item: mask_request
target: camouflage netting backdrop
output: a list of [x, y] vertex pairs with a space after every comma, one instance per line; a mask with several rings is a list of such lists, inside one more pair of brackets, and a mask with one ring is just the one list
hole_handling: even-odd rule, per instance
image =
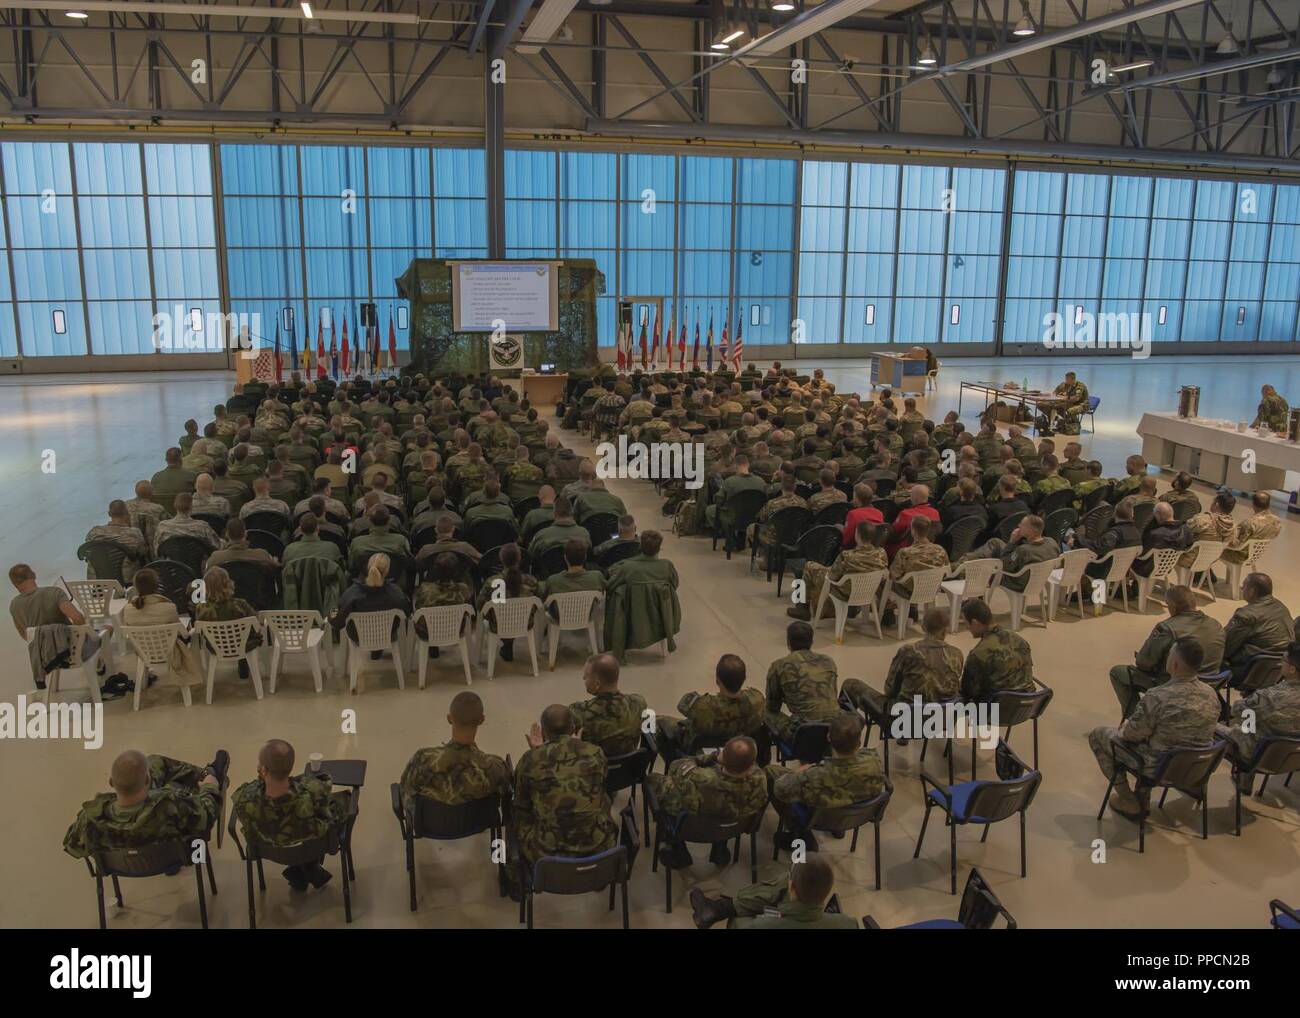
[[[415, 259], [396, 283], [400, 294], [410, 302], [412, 363], [416, 371], [445, 373], [451, 371], [477, 372], [489, 370], [487, 334], [453, 332], [452, 285], [450, 262], [444, 259]], [[543, 363], [554, 363], [560, 372], [590, 368], [597, 363], [596, 298], [605, 293], [605, 278], [592, 259], [561, 259], [557, 274], [559, 330], [554, 333], [524, 333], [525, 367], [539, 368]]]

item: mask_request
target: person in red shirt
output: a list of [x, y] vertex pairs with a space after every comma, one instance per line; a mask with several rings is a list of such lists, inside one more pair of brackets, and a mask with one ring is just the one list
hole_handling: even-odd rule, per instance
[[922, 516], [933, 521], [934, 527], [932, 533], [937, 536], [938, 532], [939, 516], [938, 510], [929, 503], [929, 488], [921, 484], [912, 485], [910, 493], [910, 504], [899, 512], [892, 524], [892, 536], [886, 546], [886, 551], [891, 560], [898, 549], [911, 543], [910, 527], [912, 519]]
[[872, 505], [875, 498], [875, 489], [870, 483], [861, 482], [855, 485], [853, 506], [847, 514], [842, 537], [842, 548], [848, 548], [856, 546], [856, 532], [858, 524], [864, 522], [880, 525], [884, 522], [882, 513]]

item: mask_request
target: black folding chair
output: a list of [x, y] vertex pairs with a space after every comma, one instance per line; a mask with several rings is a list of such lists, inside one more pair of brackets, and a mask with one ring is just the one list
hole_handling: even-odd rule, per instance
[[246, 530], [262, 530], [282, 537], [289, 531], [289, 520], [280, 513], [268, 510], [260, 510], [246, 515], [243, 520]]
[[[875, 888], [880, 891], [882, 884], [880, 849], [880, 824], [893, 793], [893, 784], [886, 779], [884, 790], [874, 798], [838, 807], [821, 807], [810, 811], [796, 803], [796, 811], [808, 814], [803, 829], [827, 833], [840, 837], [851, 831], [850, 853], [855, 853], [860, 828], [869, 823], [874, 827], [875, 871]], [[780, 834], [786, 829], [784, 820], [778, 812], [778, 824], [773, 843], [773, 861], [779, 859]]]
[[595, 562], [603, 571], [608, 572], [611, 567], [618, 562], [636, 555], [640, 553], [640, 546], [638, 541], [626, 541], [614, 545], [596, 557]]
[[197, 538], [177, 535], [167, 538], [158, 545], [158, 556], [162, 559], [168, 559], [182, 564], [188, 568], [197, 576], [202, 576], [204, 563], [213, 550], [206, 542]]
[[[771, 581], [774, 569], [780, 570], [784, 554], [784, 549], [795, 545], [802, 534], [809, 529], [813, 517], [807, 509], [797, 506], [789, 506], [772, 514], [766, 523], [773, 528], [773, 542], [768, 548], [766, 572], [767, 581]], [[751, 553], [751, 573], [753, 569], [753, 563], [759, 543], [756, 538]]]
[[1248, 790], [1247, 794], [1262, 795], [1266, 788], [1269, 777], [1286, 775], [1285, 787], [1289, 787], [1292, 775], [1300, 769], [1300, 735], [1292, 736], [1267, 736], [1259, 739], [1251, 758], [1245, 761], [1237, 761], [1234, 756], [1231, 762], [1235, 793], [1235, 835], [1241, 836], [1241, 804], [1243, 791], [1240, 782], [1240, 778], [1248, 778], [1253, 788], [1253, 781], [1256, 776], [1263, 775], [1264, 779], [1257, 793]]
[[792, 741], [788, 743], [782, 740], [774, 728], [769, 727], [770, 734], [777, 751], [777, 763], [783, 763], [791, 759], [806, 764], [817, 763], [829, 755], [829, 724], [825, 722], [805, 722], [796, 728]]
[[122, 546], [109, 541], [92, 541], [82, 544], [77, 551], [78, 559], [87, 563], [97, 579], [115, 579], [125, 587], [128, 585], [123, 573], [127, 556]]
[[220, 535], [224, 534], [225, 529], [228, 519], [226, 516], [206, 513], [192, 513], [192, 518], [208, 524], [216, 534]]
[[[751, 882], [757, 883], [757, 835], [762, 823], [765, 807], [748, 817], [725, 820], [684, 812], [674, 817], [664, 815], [650, 785], [644, 788], [655, 820], [655, 832], [652, 851], [652, 872], [657, 872], [659, 865], [659, 851], [662, 846], [670, 843], [701, 844], [715, 844], [733, 842], [732, 861], [739, 860], [741, 837], [749, 835]], [[672, 867], [665, 865], [665, 903], [667, 913], [672, 913]]]
[[1082, 498], [1082, 510], [1085, 514], [1103, 503], [1111, 503], [1114, 486], [1113, 482], [1108, 481], [1094, 489]]
[[480, 518], [468, 524], [466, 530], [466, 541], [481, 552], [515, 541], [518, 533], [517, 529], [511, 522], [493, 518]]
[[842, 525], [818, 525], [805, 532], [793, 546], [782, 547], [777, 574], [777, 597], [781, 595], [783, 577], [788, 567], [792, 575], [799, 575], [810, 560], [828, 566], [834, 562], [842, 547]]
[[[408, 814], [405, 809], [400, 785], [394, 782], [391, 786], [392, 807], [404, 841], [410, 893], [410, 911], [416, 911], [418, 906], [415, 855], [415, 843], [418, 838], [443, 841], [464, 839], [488, 831], [490, 846], [502, 837], [505, 802], [500, 795], [493, 795], [452, 806], [436, 802], [424, 796], [415, 796], [413, 802], [413, 813]], [[500, 894], [506, 895], [506, 866], [502, 861], [498, 864]]]
[[1208, 839], [1208, 783], [1226, 753], [1229, 744], [1219, 739], [1205, 747], [1172, 748], [1163, 752], [1157, 760], [1150, 776], [1145, 773], [1142, 756], [1121, 740], [1112, 739], [1112, 748], [1115, 768], [1120, 774], [1110, 779], [1098, 817], [1102, 819], [1119, 775], [1131, 775], [1135, 782], [1135, 791], [1139, 805], [1139, 853], [1144, 852], [1146, 819], [1150, 812], [1149, 798], [1152, 789], [1161, 788], [1162, 794], [1158, 806], [1162, 808], [1169, 788], [1175, 788], [1202, 806], [1202, 839]]
[[642, 809], [645, 844], [650, 845], [649, 803], [644, 793], [645, 779], [659, 753], [658, 745], [653, 735], [642, 733], [642, 746], [629, 753], [610, 757], [607, 761], [606, 791], [612, 799], [620, 790], [629, 789], [630, 803], [635, 803], [638, 786], [642, 789]]
[[[1032, 724], [1033, 736], [1033, 768], [1038, 769], [1038, 721], [1051, 701], [1054, 694], [1053, 690], [1034, 678], [1036, 689], [1032, 691], [999, 690], [990, 701], [996, 707], [999, 726], [1007, 731], [1003, 739], [1009, 746], [1013, 728], [1028, 721]], [[977, 753], [979, 742], [978, 733], [973, 733], [971, 773], [972, 778], [977, 777]]]
[[[716, 551], [719, 537], [724, 538], [724, 550], [728, 561], [733, 551], [743, 547], [744, 535], [753, 523], [767, 500], [766, 492], [759, 489], [739, 491], [724, 503], [715, 503], [715, 514], [713, 534], [712, 549]], [[732, 517], [730, 522], [724, 521], [724, 511]]]
[[535, 577], [540, 580], [565, 571], [567, 567], [563, 546], [552, 546], [544, 551], [541, 555], [533, 564], [532, 572]]
[[[920, 930], [943, 929], [985, 930], [991, 929], [995, 920], [1000, 916], [1005, 920], [1007, 930], [1015, 930], [1017, 925], [1013, 917], [992, 891], [978, 869], [972, 867], [959, 906], [957, 919], [933, 919], [894, 928]], [[868, 915], [862, 919], [864, 929], [871, 930], [882, 929], [872, 916]]]
[[[105, 876], [111, 879], [117, 907], [124, 907], [119, 878], [138, 878], [176, 874], [185, 866], [194, 866], [202, 929], [209, 928], [203, 874], [205, 867], [213, 896], [218, 894], [207, 837], [197, 837], [157, 843], [142, 846], [98, 851], [86, 859], [87, 866], [96, 883], [100, 930], [107, 929], [104, 886]], [[195, 848], [198, 843], [202, 844], [203, 866], [193, 862]]]
[[583, 857], [547, 857], [537, 860], [530, 871], [521, 863], [522, 890], [521, 921], [526, 921], [528, 930], [533, 928], [535, 894], [543, 893], [574, 895], [609, 890], [609, 908], [613, 910], [616, 887], [621, 893], [623, 929], [629, 929], [628, 883], [629, 865], [627, 848], [623, 843], [601, 853]]
[[246, 539], [250, 547], [263, 550], [278, 560], [282, 561], [286, 542], [280, 537], [268, 531], [250, 530], [246, 533]]

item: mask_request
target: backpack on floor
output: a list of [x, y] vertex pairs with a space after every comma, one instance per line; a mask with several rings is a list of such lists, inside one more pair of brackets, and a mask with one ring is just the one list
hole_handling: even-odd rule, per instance
[[696, 500], [692, 498], [685, 501], [679, 506], [673, 518], [673, 533], [677, 536], [697, 536], [703, 533], [703, 523], [702, 512]]

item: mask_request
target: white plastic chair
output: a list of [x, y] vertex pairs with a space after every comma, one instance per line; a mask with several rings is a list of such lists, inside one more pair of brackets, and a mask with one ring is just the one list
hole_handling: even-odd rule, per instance
[[261, 624], [255, 616], [237, 619], [214, 621], [197, 621], [194, 628], [199, 649], [207, 654], [206, 685], [206, 703], [211, 705], [217, 668], [220, 663], [236, 663], [242, 660], [247, 662], [257, 701], [263, 700], [263, 689], [256, 647], [251, 650], [246, 649], [249, 636], [254, 630], [261, 632]]
[[[560, 635], [564, 631], [586, 631], [592, 655], [600, 652], [600, 645], [596, 623], [597, 614], [594, 609], [596, 605], [603, 605], [606, 596], [601, 591], [573, 591], [551, 594], [546, 600], [544, 606], [547, 610], [545, 621], [549, 634], [549, 670], [555, 671]], [[554, 604], [559, 618], [552, 616], [549, 610]]]
[[902, 595], [896, 592], [892, 583], [886, 585], [882, 608], [882, 613], [891, 603], [898, 604], [897, 629], [897, 638], [903, 640], [911, 608], [915, 604], [920, 609], [933, 603], [937, 600], [943, 580], [947, 572], [946, 567], [936, 567], [910, 573], [900, 581], [911, 579], [911, 589], [909, 595]]
[[1250, 539], [1240, 550], [1245, 551], [1245, 562], [1235, 562], [1220, 558], [1226, 569], [1228, 585], [1233, 599], [1241, 599], [1241, 582], [1244, 576], [1253, 570], [1253, 567], [1270, 543], [1272, 539]]
[[[498, 646], [503, 640], [527, 637], [534, 678], [538, 676], [536, 629], [539, 622], [538, 613], [546, 614], [541, 600], [534, 596], [524, 596], [497, 601], [489, 600], [480, 612], [478, 630], [482, 642], [481, 646], [487, 656], [487, 670], [489, 679], [493, 679]], [[488, 620], [490, 615], [495, 619], [497, 631], [493, 632]]]
[[[96, 672], [96, 666], [108, 648], [108, 637], [101, 640], [100, 646], [90, 658], [82, 660], [86, 640], [96, 634], [90, 625], [71, 626], [70, 668], [80, 667], [94, 703], [102, 703], [99, 678]], [[48, 707], [52, 695], [59, 692], [61, 676], [67, 669], [59, 668], [47, 675], [44, 702]], [[29, 628], [29, 634], [34, 633], [34, 629]]]
[[[1217, 600], [1213, 587], [1211, 568], [1219, 559], [1226, 546], [1225, 542], [1209, 541], [1196, 541], [1191, 547], [1190, 551], [1195, 553], [1191, 564], [1185, 567], [1180, 565], [1176, 567], [1176, 576], [1180, 584], [1190, 586], [1192, 590], [1202, 589], [1213, 601]], [[1201, 573], [1200, 583], [1195, 583], [1195, 575]]]
[[1132, 576], [1138, 586], [1138, 612], [1145, 611], [1147, 600], [1156, 598], [1154, 592], [1156, 583], [1163, 581], [1166, 591], [1171, 585], [1170, 578], [1173, 574], [1179, 559], [1185, 552], [1177, 549], [1152, 549], [1135, 557], [1135, 561], [1152, 561], [1152, 569], [1149, 575], [1143, 577], [1133, 570]]
[[1047, 581], [1050, 619], [1055, 620], [1060, 602], [1063, 596], [1067, 601], [1071, 593], [1079, 593], [1079, 613], [1081, 620], [1085, 618], [1084, 603], [1082, 592], [1085, 568], [1097, 556], [1089, 549], [1073, 549], [1062, 554], [1059, 567], [1050, 573]]
[[[465, 674], [467, 685], [473, 684], [469, 648], [470, 629], [464, 620], [473, 618], [474, 610], [470, 604], [448, 606], [431, 606], [418, 609], [412, 618], [412, 627], [415, 633], [415, 653], [418, 659], [419, 689], [425, 689], [429, 647], [458, 646]], [[424, 622], [427, 636], [422, 639], [419, 635], [417, 625], [422, 619]]]
[[[1048, 602], [1047, 582], [1053, 571], [1060, 566], [1060, 556], [1056, 558], [1031, 564], [1013, 573], [1004, 573], [1001, 588], [1007, 596], [1010, 603], [1012, 632], [1018, 631], [1028, 603], [1037, 602], [1041, 613], [1042, 622], [1045, 628], [1050, 620]], [[1024, 577], [1026, 582], [1023, 590], [1014, 590], [1006, 587], [1006, 579]]]
[[[139, 711], [143, 691], [147, 683], [148, 675], [151, 670], [161, 675], [163, 671], [171, 672], [171, 656], [183, 629], [179, 622], [152, 626], [123, 626], [121, 630], [124, 638], [136, 653], [137, 665], [134, 694], [133, 710]], [[184, 704], [189, 707], [192, 702], [189, 684], [181, 683], [181, 691]]]
[[980, 599], [990, 603], [995, 588], [1003, 570], [1001, 560], [991, 559], [970, 559], [958, 566], [946, 576], [941, 585], [941, 591], [948, 596], [950, 613], [950, 632], [957, 633], [960, 625], [960, 608], [967, 600]]
[[347, 636], [347, 651], [349, 674], [349, 690], [353, 693], [364, 691], [364, 685], [359, 685], [362, 663], [371, 652], [391, 651], [399, 688], [404, 690], [404, 667], [402, 661], [400, 644], [402, 636], [400, 626], [397, 635], [393, 635], [393, 621], [404, 622], [403, 613], [396, 608], [382, 611], [355, 613], [348, 616], [349, 626], [345, 626], [345, 632], [354, 627], [357, 639]]
[[1113, 549], [1107, 555], [1096, 560], [1096, 565], [1109, 564], [1109, 570], [1106, 577], [1106, 602], [1112, 601], [1117, 588], [1121, 596], [1124, 612], [1130, 611], [1127, 593], [1127, 583], [1129, 571], [1141, 550], [1140, 545]]
[[[835, 643], [842, 644], [850, 607], [857, 607], [868, 614], [875, 626], [878, 639], [883, 639], [879, 601], [880, 586], [888, 581], [888, 571], [878, 570], [867, 573], [850, 573], [833, 582], [827, 578], [823, 584], [815, 617], [819, 619], [824, 604], [829, 598], [835, 612]], [[832, 588], [847, 583], [849, 587], [847, 598], [841, 597]]]
[[125, 597], [122, 585], [116, 580], [102, 580], [93, 579], [66, 581], [68, 589], [75, 603], [90, 625], [95, 627], [112, 622], [111, 606], [113, 601]]
[[[314, 610], [269, 610], [258, 613], [270, 635], [272, 643], [269, 677], [269, 691], [272, 695], [276, 692], [279, 668], [283, 655], [307, 655], [311, 667], [315, 690], [319, 694], [323, 689], [321, 645], [325, 638], [322, 615]], [[333, 668], [329, 654], [324, 654], [325, 666], [333, 677]]]
[[926, 373], [924, 387], [927, 390], [933, 389], [937, 391], [937, 378], [939, 369], [942, 363], [936, 360], [936, 367], [931, 369]]

